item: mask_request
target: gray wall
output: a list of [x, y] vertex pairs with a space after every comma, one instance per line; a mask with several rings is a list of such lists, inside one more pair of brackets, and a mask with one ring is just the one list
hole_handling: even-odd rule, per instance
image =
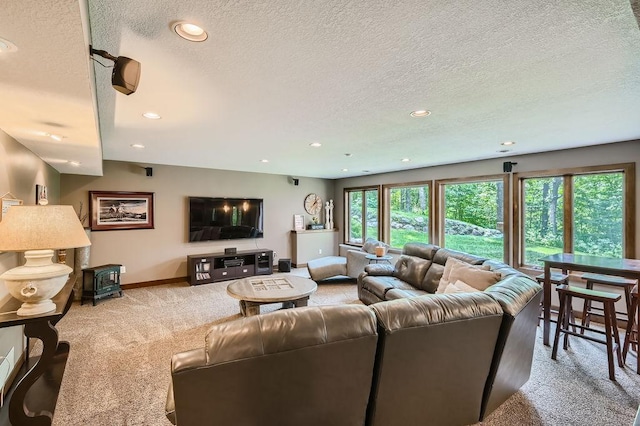
[[[57, 204], [59, 197], [60, 174], [0, 129], [0, 196], [9, 192], [26, 204], [35, 205], [35, 184], [46, 185], [48, 190], [48, 198], [51, 204]], [[16, 361], [23, 353], [23, 341], [22, 326], [0, 329], [0, 356], [5, 356], [12, 346], [16, 349], [15, 355]], [[15, 253], [0, 253], [0, 274], [23, 263], [23, 256]], [[10, 297], [3, 282], [0, 286], [0, 305], [4, 304]]]
[[335, 182], [334, 204], [336, 205], [334, 217], [337, 225], [340, 229], [340, 242], [344, 241], [344, 206], [343, 189], [348, 188], [370, 185], [412, 182], [502, 174], [502, 162], [507, 161], [517, 162], [513, 169], [514, 173], [603, 165], [634, 162], [636, 167], [636, 254], [640, 255], [640, 192], [640, 140], [567, 150], [563, 150], [537, 154], [514, 156], [449, 165], [409, 170], [383, 174], [341, 179]]
[[[289, 182], [288, 176], [183, 167], [153, 165], [153, 177], [147, 177], [143, 168], [135, 163], [105, 161], [103, 177], [68, 175], [61, 176], [62, 204], [71, 204], [77, 209], [81, 200], [88, 206], [89, 190], [155, 192], [155, 229], [143, 230], [92, 231], [90, 266], [113, 263], [126, 265], [126, 274], [122, 275], [122, 284], [135, 283], [187, 276], [186, 255], [220, 252], [226, 247], [235, 247], [239, 250], [261, 248], [273, 249], [279, 258], [291, 258], [291, 233], [294, 214], [305, 214], [305, 223], [310, 223], [311, 217], [304, 212], [303, 201], [306, 195], [312, 192], [319, 194], [324, 200], [334, 192], [333, 181], [301, 177], [298, 187]], [[188, 211], [187, 196], [238, 197], [263, 198], [265, 212], [264, 239], [235, 240], [191, 243], [187, 243]]]

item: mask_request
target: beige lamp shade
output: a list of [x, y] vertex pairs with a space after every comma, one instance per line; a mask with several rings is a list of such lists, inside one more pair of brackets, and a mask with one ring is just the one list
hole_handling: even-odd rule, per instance
[[45, 249], [63, 249], [89, 246], [91, 243], [72, 206], [58, 205], [50, 205], [46, 206], [10, 206], [0, 223], [0, 251], [23, 251]]

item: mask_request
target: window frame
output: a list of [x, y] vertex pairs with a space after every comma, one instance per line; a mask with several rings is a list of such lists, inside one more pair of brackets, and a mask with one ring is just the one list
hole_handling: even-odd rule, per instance
[[510, 254], [511, 238], [510, 232], [511, 226], [511, 218], [510, 213], [511, 199], [510, 174], [493, 174], [491, 175], [485, 175], [469, 177], [442, 179], [435, 181], [435, 188], [437, 192], [437, 196], [435, 196], [435, 206], [434, 211], [438, 213], [434, 217], [434, 229], [432, 241], [440, 247], [444, 247], [445, 225], [445, 186], [449, 184], [455, 184], [476, 183], [494, 181], [502, 181], [503, 185], [503, 259], [495, 259], [504, 261], [504, 263], [511, 264]]
[[[382, 185], [368, 185], [366, 186], [362, 186], [346, 188], [343, 189], [344, 217], [344, 225], [343, 238], [344, 244], [361, 247], [368, 237], [366, 231], [366, 191], [376, 190], [377, 192], [378, 205], [377, 209], [378, 221], [378, 238], [380, 238], [383, 219], [382, 214], [382, 199], [381, 195], [382, 191]], [[363, 201], [361, 214], [363, 219], [362, 228], [362, 243], [358, 243], [350, 241], [350, 225], [351, 221], [350, 216], [350, 194], [354, 192], [361, 192]]]
[[429, 233], [427, 243], [432, 243], [434, 232], [434, 205], [433, 180], [426, 180], [428, 181], [405, 182], [401, 183], [387, 184], [382, 185], [382, 209], [383, 215], [381, 240], [389, 244], [391, 240], [391, 225], [390, 216], [391, 218], [390, 206], [391, 190], [400, 188], [424, 186], [428, 188], [428, 200], [427, 200], [429, 211]]
[[563, 249], [565, 253], [573, 253], [574, 216], [573, 211], [573, 177], [578, 176], [611, 173], [623, 173], [623, 227], [623, 258], [635, 258], [636, 211], [635, 182], [635, 163], [620, 163], [616, 164], [557, 169], [531, 172], [513, 173], [514, 182], [512, 195], [513, 199], [513, 258], [517, 267], [522, 269], [539, 270], [538, 266], [522, 264], [525, 258], [524, 251], [524, 180], [534, 178], [563, 177]]

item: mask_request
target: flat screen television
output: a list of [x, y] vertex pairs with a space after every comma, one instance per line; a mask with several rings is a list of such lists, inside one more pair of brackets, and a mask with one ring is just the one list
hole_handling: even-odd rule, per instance
[[263, 238], [264, 211], [262, 199], [248, 198], [222, 198], [200, 197], [189, 197], [189, 242], [254, 238]]

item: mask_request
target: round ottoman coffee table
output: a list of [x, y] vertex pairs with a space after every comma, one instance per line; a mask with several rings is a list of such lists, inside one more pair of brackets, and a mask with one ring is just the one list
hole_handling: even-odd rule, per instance
[[227, 293], [232, 297], [240, 300], [239, 304], [241, 313], [244, 316], [258, 315], [260, 312], [260, 305], [282, 302], [284, 308], [307, 306], [309, 297], [312, 294], [317, 290], [317, 286], [316, 282], [310, 279], [294, 275], [283, 275], [263, 277], [250, 277], [234, 281], [227, 286]]

